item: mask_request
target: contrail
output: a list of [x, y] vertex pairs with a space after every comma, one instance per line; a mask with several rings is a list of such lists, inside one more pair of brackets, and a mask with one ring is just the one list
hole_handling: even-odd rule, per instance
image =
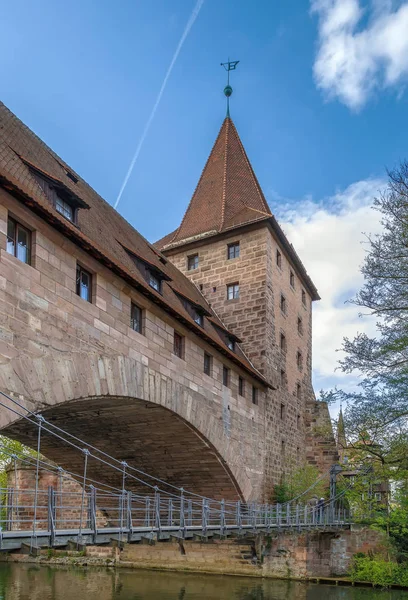
[[181, 37], [171, 61], [166, 73], [162, 84], [154, 105], [145, 126], [134, 155], [131, 162], [116, 200], [114, 207], [116, 209], [126, 186], [129, 180], [141, 150], [151, 124], [153, 120], [159, 104], [175, 63], [181, 50], [186, 38], [190, 31], [199, 13], [204, 2], [204, 0], [198, 0], [192, 12]]

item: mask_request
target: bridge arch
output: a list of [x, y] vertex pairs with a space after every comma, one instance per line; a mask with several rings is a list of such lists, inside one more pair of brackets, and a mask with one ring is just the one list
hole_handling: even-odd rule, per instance
[[[251, 479], [252, 469], [246, 454], [250, 448], [234, 433], [234, 422], [229, 421], [229, 395], [224, 396], [202, 386], [186, 385], [176, 372], [166, 376], [133, 358], [121, 356], [104, 356], [78, 352], [61, 355], [57, 352], [28, 361], [25, 356], [16, 357], [6, 368], [6, 391], [14, 390], [14, 397], [29, 409], [42, 414], [50, 421], [118, 459], [172, 484], [202, 495], [233, 500], [257, 497]], [[44, 435], [42, 450], [46, 457], [71, 470], [81, 472], [83, 463], [80, 454], [62, 446], [61, 442]], [[0, 416], [1, 433], [35, 447], [35, 430], [30, 424], [3, 409]], [[119, 480], [95, 463], [90, 466], [95, 479], [117, 485]]]

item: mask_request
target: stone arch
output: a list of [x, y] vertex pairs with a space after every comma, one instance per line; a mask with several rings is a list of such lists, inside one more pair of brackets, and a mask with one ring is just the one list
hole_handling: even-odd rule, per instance
[[[63, 428], [73, 433], [78, 429], [84, 439], [105, 450], [107, 440], [99, 437], [98, 427], [91, 438], [86, 424], [99, 423], [100, 432], [116, 431], [117, 452], [113, 443], [107, 452], [123, 460], [132, 455], [125, 450], [129, 425], [124, 417], [108, 423], [97, 416], [97, 411], [114, 412], [138, 411], [146, 417], [154, 412], [163, 428], [174, 428], [175, 434], [167, 437], [166, 443], [155, 439], [155, 430], [149, 419], [143, 435], [144, 447], [156, 457], [156, 467], [151, 474], [164, 476], [177, 485], [186, 487], [197, 493], [228, 499], [250, 499], [258, 496], [262, 473], [254, 481], [253, 452], [250, 440], [243, 439], [227, 408], [229, 401], [228, 390], [224, 390], [224, 394], [189, 382], [176, 371], [166, 373], [152, 367], [153, 361], [147, 366], [140, 354], [135, 357], [78, 352], [54, 352], [35, 357], [19, 354], [3, 365], [0, 374], [0, 389], [12, 394], [29, 409], [56, 419]], [[3, 409], [0, 413], [0, 428], [4, 434], [32, 445], [32, 437], [25, 422]], [[126, 460], [141, 468], [149, 464], [144, 453]], [[60, 463], [58, 452], [51, 444], [44, 454]], [[184, 474], [178, 466], [184, 455]], [[250, 417], [248, 428], [253, 426]]]
[[[107, 396], [72, 400], [45, 410], [41, 412], [47, 421], [60, 427], [91, 445], [153, 477], [148, 477], [129, 469], [125, 488], [140, 494], [152, 494], [152, 486], [158, 485], [162, 490], [174, 493], [173, 485], [201, 495], [221, 499], [236, 500], [243, 496], [239, 486], [228, 466], [211, 443], [207, 440], [190, 424], [167, 408], [139, 399]], [[44, 455], [68, 471], [79, 474], [83, 472], [84, 454], [43, 430], [41, 441], [41, 450]], [[108, 467], [91, 456], [88, 460], [88, 478], [120, 489], [122, 485], [122, 473]], [[4, 430], [5, 434], [35, 449], [37, 437], [36, 427], [20, 418]], [[155, 477], [170, 485], [161, 484]]]

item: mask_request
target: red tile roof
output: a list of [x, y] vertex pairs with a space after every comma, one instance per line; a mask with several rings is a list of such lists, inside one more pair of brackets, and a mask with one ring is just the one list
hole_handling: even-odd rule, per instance
[[180, 226], [176, 231], [154, 244], [161, 248], [208, 234], [219, 233], [230, 228], [266, 218], [272, 214], [270, 210], [247, 156], [234, 124], [230, 118], [226, 116], [194, 193]]
[[[181, 322], [259, 380], [265, 383], [264, 379], [253, 366], [238, 346], [235, 353], [230, 351], [212, 321], [222, 324], [195, 285], [143, 237], [60, 158], [26, 126], [0, 102], [0, 184], [73, 241], [115, 272]], [[80, 208], [78, 212], [78, 223], [74, 224], [63, 217], [53, 206], [35, 177], [30, 165], [60, 183], [76, 198], [81, 200], [87, 208]], [[162, 295], [150, 287], [138, 268], [131, 254], [141, 258], [146, 264], [163, 273]], [[204, 329], [196, 324], [181, 302], [177, 293], [203, 308], [204, 314], [210, 314], [212, 318], [204, 318]], [[68, 174], [73, 173], [79, 180], [75, 183]]]
[[165, 253], [186, 244], [197, 242], [206, 238], [248, 225], [263, 222], [272, 228], [304, 282], [314, 300], [320, 299], [316, 288], [307, 273], [300, 259], [271, 212], [248, 158], [235, 126], [230, 117], [226, 117], [223, 123], [179, 228], [155, 242], [154, 246]]

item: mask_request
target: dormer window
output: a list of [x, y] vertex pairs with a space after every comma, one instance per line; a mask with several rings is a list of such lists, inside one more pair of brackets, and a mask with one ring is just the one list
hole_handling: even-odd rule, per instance
[[229, 337], [227, 340], [227, 344], [228, 348], [232, 351], [235, 351], [235, 341], [234, 339]]
[[55, 207], [57, 211], [61, 214], [67, 219], [73, 222], [75, 221], [75, 209], [67, 202], [58, 196], [56, 198]]
[[148, 271], [148, 282], [150, 286], [151, 287], [158, 292], [161, 293], [161, 281], [159, 277], [155, 274], [154, 274], [150, 271]]
[[201, 327], [203, 327], [203, 314], [197, 311], [195, 311], [195, 316], [193, 317], [195, 322], [196, 323]]

